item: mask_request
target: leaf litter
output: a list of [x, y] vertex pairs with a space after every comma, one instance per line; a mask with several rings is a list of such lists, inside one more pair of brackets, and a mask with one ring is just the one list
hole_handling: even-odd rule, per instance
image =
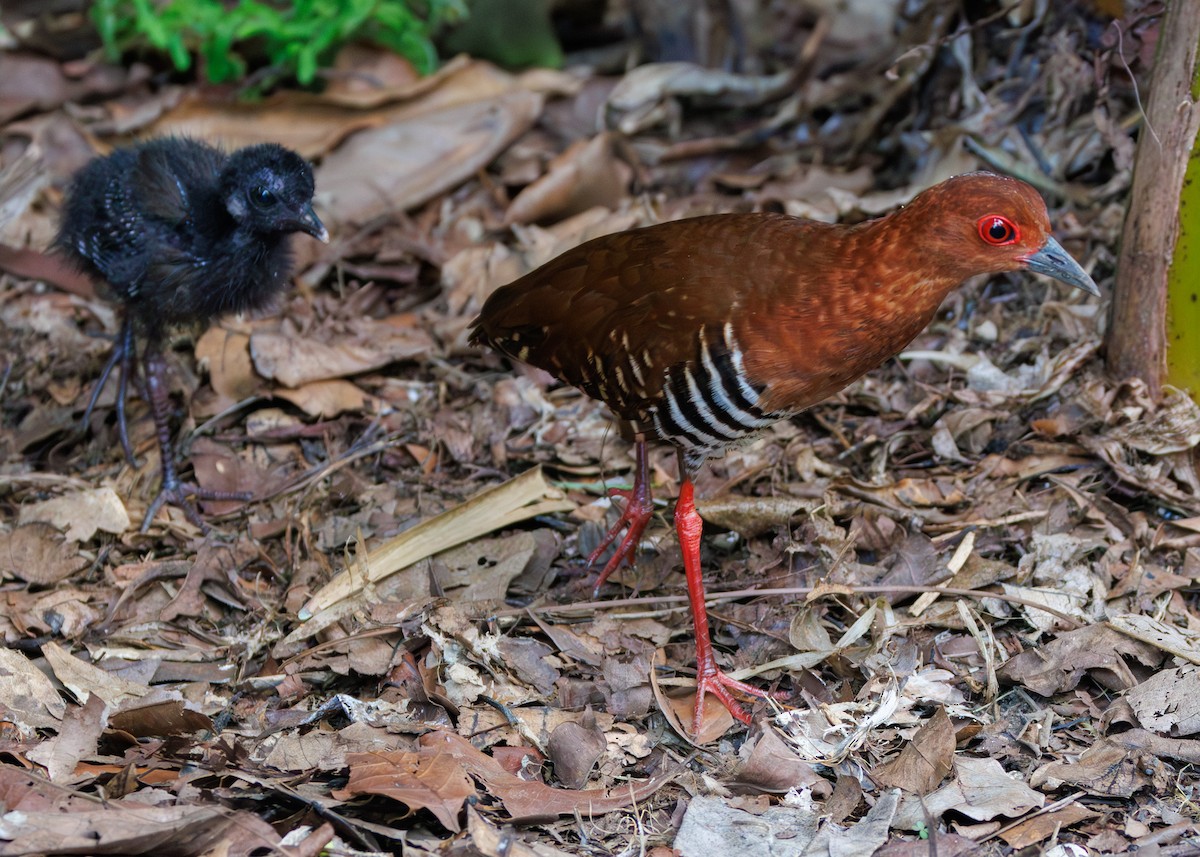
[[[466, 347], [466, 327], [490, 291], [590, 237], [670, 218], [756, 207], [843, 221], [884, 213], [944, 176], [975, 168], [1008, 169], [1048, 195], [1057, 234], [1103, 285], [1110, 282], [1132, 162], [1132, 141], [1162, 4], [996, 4], [970, 18], [944, 3], [891, 4], [747, 4], [741, 30], [711, 25], [709, 46], [741, 47], [740, 71], [675, 56], [514, 74], [462, 57], [425, 80], [387, 54], [359, 46], [344, 51], [324, 93], [279, 92], [248, 106], [217, 89], [156, 79], [145, 65], [60, 64], [19, 43], [0, 48], [1, 79], [0, 96], [0, 301], [5, 343], [0, 571], [4, 580], [0, 853], [480, 853], [490, 855], [730, 853], [849, 855], [1058, 853], [1068, 846], [1188, 855], [1197, 847], [1196, 580], [1200, 578], [1200, 410], [1182, 394], [1154, 403], [1137, 384], [1106, 379], [1098, 354], [1105, 305], [1008, 277], [963, 288], [900, 359], [707, 468], [698, 481], [714, 637], [725, 669], [783, 692], [744, 731], [717, 705], [701, 736], [688, 736], [690, 631], [668, 505], [649, 530], [638, 561], [595, 601], [580, 561], [616, 513], [604, 490], [628, 479], [633, 459], [599, 405], [533, 371]], [[85, 433], [77, 423], [118, 320], [92, 289], [46, 253], [64, 180], [83, 161], [138, 134], [195, 133], [234, 146], [278, 140], [317, 161], [318, 207], [335, 237], [327, 249], [297, 242], [297, 288], [268, 313], [175, 332], [171, 353], [182, 453], [203, 487], [255, 491], [253, 503], [207, 504], [216, 526], [206, 538], [172, 508], [145, 537], [132, 531], [155, 488], [154, 438], [144, 403], [129, 402], [138, 468], [123, 462], [106, 392]], [[678, 486], [673, 454], [656, 449], [651, 468], [663, 498]]]

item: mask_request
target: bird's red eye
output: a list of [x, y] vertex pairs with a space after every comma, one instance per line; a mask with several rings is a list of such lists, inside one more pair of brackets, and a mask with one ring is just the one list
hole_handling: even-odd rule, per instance
[[1019, 239], [1019, 231], [1013, 222], [1003, 215], [989, 214], [981, 218], [978, 222], [978, 231], [981, 238], [987, 243], [994, 246], [1002, 246], [1016, 243]]

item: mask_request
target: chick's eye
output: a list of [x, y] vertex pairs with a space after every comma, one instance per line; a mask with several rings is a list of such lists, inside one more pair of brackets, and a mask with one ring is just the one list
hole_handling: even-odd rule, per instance
[[990, 214], [985, 216], [978, 221], [978, 232], [983, 241], [994, 246], [1002, 246], [1016, 243], [1019, 239], [1019, 231], [1013, 222], [1003, 215]]
[[253, 188], [249, 192], [249, 197], [251, 202], [258, 208], [267, 208], [275, 204], [276, 200], [276, 196], [271, 190], [264, 186], [258, 186]]

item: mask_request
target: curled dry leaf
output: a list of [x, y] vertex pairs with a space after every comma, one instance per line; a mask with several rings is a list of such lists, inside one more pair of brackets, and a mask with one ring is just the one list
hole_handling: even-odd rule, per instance
[[789, 92], [793, 83], [793, 73], [788, 71], [768, 76], [741, 74], [706, 68], [692, 63], [672, 62], [642, 65], [630, 70], [610, 93], [606, 105], [609, 125], [626, 134], [633, 134], [653, 125], [664, 116], [658, 109], [668, 100], [682, 98], [698, 101], [709, 107], [745, 107], [781, 97]]
[[505, 224], [540, 222], [574, 215], [596, 206], [615, 210], [625, 197], [632, 172], [628, 165], [615, 158], [612, 134], [602, 133], [589, 140], [576, 142], [551, 162], [545, 175], [523, 189], [511, 203], [505, 215]]
[[100, 697], [111, 707], [115, 707], [128, 700], [141, 698], [152, 691], [145, 685], [127, 680], [99, 668], [70, 654], [58, 644], [51, 642], [41, 648], [56, 678], [66, 686], [77, 699], [86, 700], [93, 694]]
[[938, 819], [951, 810], [980, 822], [1003, 816], [1014, 818], [1043, 805], [1047, 798], [1015, 779], [995, 759], [958, 756], [954, 764], [954, 778], [942, 788], [923, 797], [909, 796], [903, 800], [896, 821], [897, 825], [911, 830], [925, 829], [927, 817]]
[[729, 495], [710, 499], [706, 498], [697, 501], [697, 509], [705, 521], [737, 533], [747, 539], [756, 537], [779, 527], [784, 526], [806, 514], [819, 505], [817, 500], [785, 496], [751, 497]]
[[549, 757], [553, 763], [555, 775], [568, 789], [581, 789], [587, 782], [591, 773], [607, 748], [607, 742], [603, 733], [595, 724], [594, 719], [590, 727], [580, 722], [564, 722], [557, 726], [551, 734], [547, 746]]
[[106, 726], [106, 703], [98, 696], [91, 696], [84, 705], [73, 705], [69, 707], [58, 730], [58, 735], [30, 751], [27, 755], [30, 760], [44, 767], [50, 780], [54, 782], [67, 781], [74, 777], [77, 764], [82, 760], [96, 755], [98, 741]]
[[781, 793], [800, 788], [811, 789], [816, 796], [827, 796], [831, 790], [828, 782], [819, 776], [811, 763], [800, 758], [772, 727], [766, 725], [756, 739], [746, 743], [738, 753], [741, 758], [734, 772], [735, 781], [741, 785], [768, 792]]
[[196, 343], [195, 354], [198, 364], [208, 371], [210, 384], [220, 398], [214, 410], [219, 411], [236, 403], [259, 393], [265, 386], [262, 378], [254, 370], [249, 348], [250, 338], [247, 333], [216, 325], [209, 328]]
[[1154, 664], [1162, 657], [1149, 646], [1131, 639], [1103, 625], [1094, 625], [1062, 633], [1039, 648], [1026, 651], [1008, 660], [998, 672], [1001, 678], [1021, 685], [1045, 697], [1075, 688], [1086, 673], [1102, 685], [1113, 690], [1124, 690], [1134, 686], [1137, 682], [1122, 656], [1133, 655], [1144, 664]]
[[543, 96], [515, 89], [492, 98], [400, 120], [356, 134], [329, 155], [316, 172], [317, 186], [337, 189], [324, 208], [335, 222], [362, 224], [379, 215], [411, 209], [451, 189], [484, 168], [532, 125], [542, 110]]

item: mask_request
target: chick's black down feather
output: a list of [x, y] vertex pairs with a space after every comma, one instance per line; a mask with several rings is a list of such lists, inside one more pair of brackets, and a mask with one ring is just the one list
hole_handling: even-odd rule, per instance
[[[128, 460], [134, 461], [125, 418], [125, 397], [135, 360], [141, 363], [161, 454], [162, 490], [148, 508], [142, 531], [165, 502], [181, 506], [193, 524], [206, 528], [190, 499], [249, 499], [250, 494], [209, 491], [179, 480], [175, 467], [169, 425], [171, 408], [161, 345], [165, 328], [176, 324], [207, 321], [227, 313], [260, 309], [285, 287], [290, 276], [289, 234], [300, 231], [327, 241], [327, 232], [312, 209], [314, 182], [310, 165], [297, 154], [277, 144], [254, 145], [228, 154], [197, 140], [161, 137], [90, 161], [73, 179], [65, 194], [56, 247], [109, 293], [123, 308], [122, 328], [112, 354], [93, 391], [83, 419], [86, 423], [113, 368], [120, 367], [116, 409], [120, 440]], [[145, 343], [140, 356], [135, 353], [138, 339]]]
[[77, 174], [66, 193], [57, 246], [86, 272], [109, 286], [115, 298], [124, 304], [142, 332], [154, 339], [166, 325], [206, 320], [228, 313], [261, 308], [285, 286], [290, 272], [288, 234], [299, 231], [324, 239], [326, 232], [310, 207], [314, 188], [311, 166], [295, 153], [274, 143], [246, 147], [228, 155], [202, 142], [184, 138], [161, 138], [93, 160]]

